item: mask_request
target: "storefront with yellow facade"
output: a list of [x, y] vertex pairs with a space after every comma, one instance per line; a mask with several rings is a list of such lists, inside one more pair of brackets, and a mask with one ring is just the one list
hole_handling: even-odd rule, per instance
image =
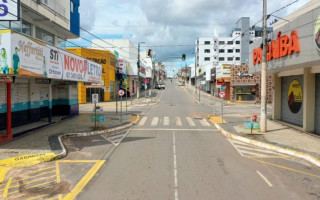
[[116, 95], [115, 90], [116, 59], [114, 54], [108, 51], [104, 50], [91, 49], [81, 48], [67, 48], [67, 51], [88, 59], [92, 61], [96, 62], [102, 65], [102, 77], [101, 84], [89, 84], [79, 83], [78, 85], [79, 103], [82, 104], [91, 102], [92, 93], [98, 93], [100, 101], [110, 101], [114, 100]]

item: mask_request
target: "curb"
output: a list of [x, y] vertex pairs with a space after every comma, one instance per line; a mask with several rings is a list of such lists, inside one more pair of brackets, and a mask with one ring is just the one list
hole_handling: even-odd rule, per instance
[[87, 132], [75, 133], [69, 133], [61, 135], [58, 138], [62, 150], [59, 154], [58, 153], [56, 158], [59, 159], [60, 159], [66, 156], [67, 155], [67, 151], [64, 146], [62, 142], [62, 138], [78, 137], [82, 137], [96, 135], [107, 133], [124, 129], [130, 127], [138, 122], [140, 117], [138, 114], [133, 114], [136, 118], [133, 122], [127, 123], [129, 122], [126, 122], [122, 125], [107, 129], [96, 131]]
[[246, 138], [244, 137], [233, 134], [224, 130], [219, 124], [215, 123], [214, 122], [214, 126], [219, 130], [221, 134], [228, 138], [234, 139], [245, 143], [253, 145], [259, 147], [269, 150], [270, 150], [287, 155], [298, 158], [302, 159], [318, 167], [320, 167], [320, 160], [308, 154], [292, 150], [287, 149], [269, 144]]
[[27, 155], [22, 155], [5, 159], [4, 160], [0, 160], [0, 183], [2, 183], [5, 179], [6, 174], [12, 169], [16, 168], [20, 168], [27, 167], [39, 164], [43, 162], [47, 162], [60, 159], [66, 156], [67, 155], [67, 151], [63, 144], [62, 139], [62, 138], [67, 137], [78, 137], [95, 135], [112, 132], [130, 127], [135, 124], [139, 121], [140, 117], [138, 114], [132, 114], [135, 119], [135, 120], [131, 122], [126, 122], [122, 125], [107, 129], [103, 130], [87, 132], [77, 133], [69, 133], [58, 136], [58, 141], [62, 150], [61, 151], [61, 152], [57, 154], [52, 152], [46, 153], [31, 154]]

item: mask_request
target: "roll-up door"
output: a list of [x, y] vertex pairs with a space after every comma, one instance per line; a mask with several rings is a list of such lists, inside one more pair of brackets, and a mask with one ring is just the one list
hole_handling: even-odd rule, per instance
[[320, 135], [320, 74], [316, 74], [316, 81], [315, 88], [316, 86], [315, 90], [316, 88], [315, 94], [316, 98], [315, 107], [315, 133], [319, 135]]
[[282, 77], [281, 80], [281, 120], [295, 125], [302, 126], [303, 126], [303, 75], [295, 75], [297, 76]]

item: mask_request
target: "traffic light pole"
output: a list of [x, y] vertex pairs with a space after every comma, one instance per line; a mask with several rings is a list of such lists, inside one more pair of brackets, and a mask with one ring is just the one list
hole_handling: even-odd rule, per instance
[[138, 44], [138, 59], [137, 63], [138, 71], [137, 75], [138, 74], [137, 89], [137, 99], [139, 99], [140, 95], [140, 41]]

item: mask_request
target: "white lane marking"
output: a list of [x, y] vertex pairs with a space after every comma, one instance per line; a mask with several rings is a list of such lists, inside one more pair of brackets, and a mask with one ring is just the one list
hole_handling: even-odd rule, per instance
[[218, 130], [210, 129], [178, 129], [162, 128], [135, 128], [131, 130], [140, 131], [197, 131], [212, 132], [218, 132]]
[[138, 124], [139, 126], [143, 126], [146, 122], [148, 117], [144, 116], [140, 121]]
[[[254, 156], [265, 157], [266, 155], [267, 154], [262, 154], [253, 152], [251, 151], [241, 150], [242, 154], [246, 154], [253, 155]], [[246, 156], [248, 155], [244, 155]], [[270, 154], [269, 156], [271, 156]]]
[[170, 125], [169, 124], [169, 117], [164, 117], [163, 125], [166, 126]]
[[176, 117], [175, 119], [177, 127], [178, 126], [182, 126], [182, 123], [180, 117]]
[[174, 163], [174, 177], [175, 193], [175, 200], [178, 200], [178, 184], [177, 173], [177, 169], [176, 148], [175, 136], [175, 132], [173, 132], [173, 155], [174, 161], [173, 159]]
[[269, 182], [267, 178], [261, 174], [257, 169], [256, 171], [260, 176], [268, 185], [269, 187], [273, 187], [273, 185]]
[[157, 117], [153, 117], [153, 119], [151, 123], [152, 126], [156, 126], [158, 124], [159, 118]]
[[[279, 156], [283, 156], [283, 155], [278, 153], [262, 149], [254, 147], [253, 149], [253, 147], [237, 146], [238, 149], [242, 151], [249, 150], [253, 151], [252, 150], [260, 152], [267, 154], [277, 155]], [[236, 143], [235, 145], [237, 145]]]
[[202, 119], [201, 121], [200, 119], [200, 123], [203, 125], [201, 126], [210, 126], [210, 125], [206, 119]]
[[227, 139], [230, 143], [241, 156], [244, 157], [244, 156], [238, 149], [237, 147], [236, 149], [236, 147], [232, 141], [230, 140], [232, 139], [227, 138]]
[[191, 118], [192, 117], [186, 117], [186, 119], [189, 125], [191, 126], [195, 126], [195, 124]]

